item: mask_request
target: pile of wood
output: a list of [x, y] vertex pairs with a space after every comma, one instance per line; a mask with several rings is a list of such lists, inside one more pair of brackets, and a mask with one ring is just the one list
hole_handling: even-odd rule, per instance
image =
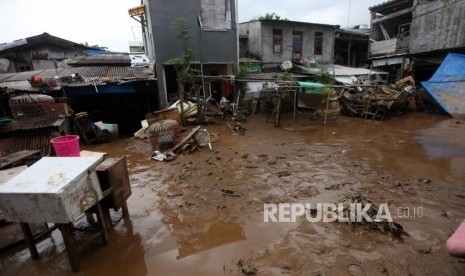
[[371, 119], [382, 120], [388, 116], [397, 115], [401, 114], [407, 111], [416, 109], [415, 100], [415, 96], [417, 91], [415, 87], [411, 85], [406, 85], [395, 89], [388, 86], [363, 86], [343, 88], [339, 93], [339, 101], [342, 115], [361, 117], [367, 119]]

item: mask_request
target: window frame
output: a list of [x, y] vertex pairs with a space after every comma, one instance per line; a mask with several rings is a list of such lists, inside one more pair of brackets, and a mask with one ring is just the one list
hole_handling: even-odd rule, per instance
[[314, 31], [314, 55], [323, 55], [324, 34], [324, 32], [320, 31], [316, 31], [315, 33]]
[[[292, 59], [302, 59], [303, 55], [303, 40], [304, 38], [303, 31], [295, 30], [293, 32], [292, 55]], [[298, 54], [300, 56], [297, 58], [294, 56]], [[297, 46], [296, 44], [298, 43], [298, 47], [295, 46]]]
[[[273, 41], [272, 45], [273, 49], [273, 54], [278, 55], [284, 54], [283, 53], [283, 29], [273, 28], [272, 30], [273, 34], [272, 39], [273, 37]], [[277, 51], [277, 46], [279, 47], [279, 51]]]

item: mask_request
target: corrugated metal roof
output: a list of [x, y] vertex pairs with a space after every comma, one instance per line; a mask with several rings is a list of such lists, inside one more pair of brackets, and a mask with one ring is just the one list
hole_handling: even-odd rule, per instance
[[19, 73], [7, 73], [3, 74], [0, 74], [0, 82], [8, 79], [18, 74]]
[[[12, 81], [10, 82], [0, 82], [0, 88], [4, 88], [7, 92], [20, 91], [24, 91], [39, 92], [45, 89], [37, 87], [32, 87], [28, 81]], [[59, 90], [62, 88], [59, 86], [56, 86], [52, 87], [46, 89], [48, 90], [52, 90], [54, 91]]]
[[356, 76], [374, 74], [386, 74], [388, 73], [382, 71], [378, 71], [362, 68], [354, 68], [345, 66], [337, 65], [330, 65], [322, 66], [321, 68], [313, 67], [307, 67], [293, 64], [297, 68], [302, 72], [304, 72], [310, 74], [315, 74], [319, 72], [323, 69], [328, 71], [331, 75], [338, 76]]
[[[390, 0], [368, 8], [372, 12], [381, 12], [385, 9], [387, 8], [388, 10], [393, 7], [391, 6], [396, 6], [396, 11], [399, 10], [401, 10], [405, 8], [410, 7], [413, 5], [413, 0]], [[389, 12], [394, 12], [394, 10], [393, 10]]]
[[25, 39], [19, 39], [12, 42], [6, 43], [4, 43], [0, 44], [0, 51], [2, 51], [11, 48], [27, 44], [27, 40]]
[[[0, 88], [3, 88], [9, 91], [19, 90], [24, 91], [41, 91], [45, 89], [33, 87], [29, 84], [28, 80], [37, 75], [44, 79], [48, 79], [56, 77], [64, 77], [79, 74], [82, 78], [82, 80], [75, 79], [72, 83], [63, 83], [62, 86], [87, 86], [102, 83], [104, 77], [109, 77], [111, 83], [115, 83], [132, 81], [151, 80], [156, 80], [153, 69], [152, 68], [121, 66], [85, 66], [83, 67], [75, 67], [52, 69], [18, 73], [0, 74]], [[60, 85], [45, 90], [57, 90], [62, 89]]]
[[16, 74], [11, 76], [7, 79], [3, 80], [6, 81], [20, 81], [27, 80], [31, 78], [36, 75], [41, 75], [39, 74], [45, 70], [39, 70], [37, 71], [31, 71], [16, 73]]
[[336, 30], [336, 32], [340, 32], [345, 33], [358, 35], [365, 36], [369, 36], [370, 32], [370, 29], [368, 28], [359, 29], [351, 28], [344, 28]]
[[18, 120], [14, 120], [9, 123], [0, 125], [0, 133], [6, 133], [16, 131], [30, 130], [51, 127], [55, 127], [62, 124], [65, 119], [59, 118], [58, 116], [54, 116], [50, 115], [51, 116], [39, 116], [26, 118]]
[[130, 65], [131, 61], [129, 55], [123, 54], [115, 54], [111, 53], [109, 54], [105, 54], [89, 56], [84, 57], [80, 59], [77, 59], [69, 61], [68, 64], [71, 66], [79, 66], [98, 65], [102, 65], [109, 64], [107, 65], [117, 64]]

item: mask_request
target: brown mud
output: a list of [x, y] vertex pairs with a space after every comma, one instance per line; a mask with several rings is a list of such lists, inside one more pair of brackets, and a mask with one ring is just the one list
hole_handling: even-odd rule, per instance
[[[245, 136], [234, 136], [224, 122], [205, 127], [211, 132], [219, 133], [220, 140], [213, 144], [213, 151], [203, 147], [200, 152], [184, 155], [169, 163], [150, 160], [150, 145], [130, 137], [105, 144], [89, 146], [87, 150], [108, 152], [111, 157], [127, 156], [133, 195], [127, 200], [131, 221], [120, 220], [121, 212], [112, 213], [115, 229], [110, 234], [110, 243], [104, 247], [97, 241], [92, 249], [81, 256], [81, 272], [71, 273], [60, 232], [56, 230], [51, 237], [38, 244], [40, 261], [32, 261], [26, 248], [14, 250], [0, 256], [0, 274], [5, 275], [239, 275], [247, 274], [272, 275], [465, 275], [465, 260], [449, 256], [445, 250], [445, 241], [465, 217], [465, 123], [437, 115], [414, 113], [380, 122], [341, 117], [325, 125], [320, 121], [311, 121], [303, 117], [294, 124], [292, 118], [285, 118], [281, 129], [265, 123], [265, 117], [257, 116], [245, 123]], [[361, 193], [375, 203], [388, 203], [395, 222], [401, 224], [409, 235], [399, 239], [361, 225], [350, 226], [343, 223], [310, 223], [303, 218], [294, 223], [263, 223], [263, 204], [291, 202], [308, 203], [337, 203], [352, 193]], [[409, 217], [397, 210], [409, 207]]]

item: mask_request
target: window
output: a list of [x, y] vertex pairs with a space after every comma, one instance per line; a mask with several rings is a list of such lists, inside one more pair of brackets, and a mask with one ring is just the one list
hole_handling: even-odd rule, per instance
[[198, 19], [200, 27], [205, 31], [225, 31], [229, 29], [232, 29], [231, 4], [230, 0], [200, 0], [200, 12], [198, 15]]
[[399, 25], [398, 30], [398, 38], [410, 37], [410, 23], [408, 23], [406, 24]]
[[276, 54], [282, 54], [283, 50], [283, 30], [281, 29], [273, 29], [273, 53]]
[[315, 32], [314, 37], [314, 55], [322, 55], [323, 53], [323, 32]]
[[32, 71], [32, 69], [33, 71], [32, 66], [28, 65], [18, 65], [16, 69], [18, 73], [19, 72]]
[[294, 60], [298, 60], [302, 59], [303, 38], [303, 32], [301, 31], [293, 31], [293, 50], [292, 59]]

